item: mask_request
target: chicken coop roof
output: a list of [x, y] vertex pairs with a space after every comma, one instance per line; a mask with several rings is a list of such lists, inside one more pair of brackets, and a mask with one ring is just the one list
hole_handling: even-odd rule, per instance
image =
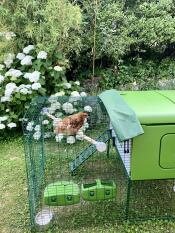
[[170, 124], [175, 123], [175, 91], [173, 90], [167, 90], [165, 91], [124, 91], [120, 92], [120, 94], [126, 102], [135, 112], [141, 124]]

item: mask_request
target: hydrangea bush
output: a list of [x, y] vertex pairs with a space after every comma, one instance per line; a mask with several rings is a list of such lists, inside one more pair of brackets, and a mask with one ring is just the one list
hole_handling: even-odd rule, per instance
[[[60, 133], [55, 135], [54, 132], [54, 128], [59, 122], [61, 120], [65, 117], [69, 116], [73, 114], [78, 113], [83, 111], [88, 113], [89, 115], [93, 112], [93, 107], [89, 105], [82, 106], [82, 98], [88, 95], [84, 92], [80, 92], [76, 91], [71, 92], [70, 96], [65, 98], [60, 97], [65, 95], [65, 92], [61, 91], [57, 93], [53, 95], [52, 95], [48, 98], [48, 102], [47, 107], [42, 110], [41, 114], [43, 114], [43, 119], [42, 124], [44, 128], [44, 137], [46, 138], [55, 137], [55, 140], [60, 143], [62, 140], [69, 144], [73, 144], [78, 140], [83, 140], [83, 136], [87, 128], [89, 128], [89, 124], [88, 124], [87, 120], [85, 120], [83, 125], [79, 130], [75, 136], [67, 136]], [[26, 129], [27, 131], [32, 133], [33, 137], [36, 141], [40, 140], [41, 136], [41, 126], [39, 125], [35, 125], [35, 121], [28, 121], [27, 124]], [[56, 118], [54, 119], [50, 119], [47, 115], [46, 113], [48, 113], [54, 117]], [[79, 84], [78, 81], [77, 84]]]
[[15, 128], [19, 126], [22, 117], [25, 109], [27, 108], [32, 98], [38, 95], [49, 95], [52, 93], [57, 93], [57, 95], [69, 95], [73, 90], [78, 91], [81, 89], [79, 81], [73, 82], [67, 82], [65, 75], [65, 71], [68, 66], [68, 61], [62, 57], [60, 53], [54, 54], [48, 54], [44, 51], [37, 51], [34, 45], [27, 45], [22, 51], [17, 54], [7, 54], [4, 60], [4, 64], [0, 64], [0, 133], [5, 130]]

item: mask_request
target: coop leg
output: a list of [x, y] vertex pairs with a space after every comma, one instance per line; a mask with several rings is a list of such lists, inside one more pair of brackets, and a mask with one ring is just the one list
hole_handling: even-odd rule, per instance
[[110, 146], [110, 140], [108, 140], [107, 147], [107, 158], [109, 158]]
[[125, 219], [128, 220], [129, 216], [129, 208], [130, 202], [131, 190], [132, 182], [129, 178], [127, 184], [127, 197], [126, 204], [125, 215]]

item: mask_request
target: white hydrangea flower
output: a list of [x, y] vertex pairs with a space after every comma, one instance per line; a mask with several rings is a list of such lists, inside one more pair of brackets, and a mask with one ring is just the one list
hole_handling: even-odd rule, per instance
[[28, 54], [30, 53], [30, 51], [34, 50], [34, 45], [29, 45], [23, 49], [23, 53]]
[[6, 86], [6, 89], [15, 89], [17, 87], [15, 83], [11, 82], [12, 83], [8, 83]]
[[63, 91], [61, 91], [57, 93], [56, 92], [55, 96], [64, 96], [65, 94], [65, 92]]
[[42, 123], [44, 125], [48, 125], [49, 123], [49, 121], [47, 120], [43, 120]]
[[9, 109], [4, 110], [7, 112], [8, 112], [11, 110]]
[[71, 96], [73, 96], [77, 97], [78, 96], [79, 98], [80, 95], [78, 91], [73, 91], [72, 93], [71, 91]]
[[81, 97], [79, 93], [80, 92], [74, 91], [72, 93], [71, 91], [71, 95], [69, 99], [69, 102], [74, 102], [80, 99]]
[[5, 61], [4, 59], [4, 64], [5, 64], [7, 68], [11, 68], [10, 67], [13, 62], [13, 60], [7, 59]]
[[23, 94], [28, 94], [32, 93], [30, 89], [31, 87], [31, 85], [29, 85], [21, 84], [20, 86], [16, 88], [16, 92], [19, 92]]
[[31, 56], [28, 55], [24, 57], [21, 61], [21, 65], [32, 65], [32, 59], [35, 59]]
[[32, 85], [32, 89], [35, 90], [37, 90], [41, 88], [41, 84], [39, 83], [33, 83]]
[[19, 90], [26, 87], [26, 85], [25, 84], [21, 84], [21, 85], [17, 87], [17, 90]]
[[32, 85], [30, 84], [25, 85], [26, 88], [30, 89]]
[[55, 136], [56, 142], [61, 142], [61, 141], [64, 137], [64, 135], [62, 134], [58, 134]]
[[28, 122], [26, 129], [29, 131], [32, 131], [33, 129], [33, 124], [35, 123], [31, 122]]
[[8, 41], [12, 39], [12, 38], [17, 36], [16, 35], [15, 33], [10, 31], [11, 32], [5, 32], [4, 37], [5, 35], [6, 40], [8, 40]]
[[5, 66], [2, 64], [0, 64], [0, 71], [2, 71], [3, 70]]
[[5, 97], [11, 97], [11, 94], [15, 91], [17, 87], [16, 84], [11, 82], [12, 83], [8, 83], [5, 88]]
[[63, 68], [59, 66], [55, 66], [54, 69], [56, 71], [62, 71], [63, 69]]
[[51, 95], [48, 99], [48, 100], [50, 103], [54, 103], [57, 102], [57, 97], [55, 95]]
[[12, 123], [7, 124], [7, 125], [10, 129], [13, 128], [17, 127], [16, 123], [10, 122]]
[[7, 54], [4, 60], [4, 64], [5, 64], [7, 68], [9, 68], [13, 62], [13, 60], [15, 56], [13, 53], [8, 53], [10, 54]]
[[75, 142], [76, 141], [74, 136], [68, 136], [67, 139], [67, 143], [70, 144], [74, 144]]
[[19, 93], [20, 91], [20, 93], [25, 95], [29, 93], [28, 89], [27, 88], [23, 88], [21, 89], [20, 89]]
[[23, 76], [28, 79], [29, 79], [30, 82], [38, 82], [40, 77], [41, 73], [37, 71], [35, 71], [31, 73], [27, 73]]
[[67, 102], [63, 104], [62, 107], [64, 111], [68, 114], [70, 113], [71, 115], [74, 111], [74, 109], [72, 104], [68, 102]]
[[37, 59], [46, 59], [47, 57], [47, 52], [43, 51], [40, 51], [37, 56]]
[[91, 106], [85, 106], [84, 109], [85, 112], [92, 112], [92, 110]]
[[40, 131], [41, 129], [40, 125], [36, 125], [34, 129], [36, 131]]
[[51, 104], [50, 108], [54, 109], [55, 111], [61, 108], [61, 104], [59, 102], [55, 102]]
[[54, 102], [56, 103], [52, 103], [50, 107], [51, 108], [48, 108], [50, 114], [53, 114], [56, 110], [60, 109], [61, 105], [59, 102]]
[[14, 90], [10, 89], [6, 89], [5, 92], [5, 96], [7, 97], [11, 97], [12, 94]]
[[1, 123], [0, 124], [0, 130], [3, 129], [5, 129], [5, 124]]
[[18, 53], [16, 57], [17, 59], [22, 60], [25, 58], [25, 54], [23, 53]]
[[8, 76], [10, 77], [11, 75], [11, 71], [10, 73], [11, 68], [10, 70], [5, 73], [5, 77], [9, 77]]
[[65, 83], [63, 84], [65, 88], [70, 89], [72, 85], [69, 83]]
[[87, 93], [85, 92], [81, 92], [80, 95], [82, 97], [86, 97], [87, 95]]
[[75, 81], [74, 83], [79, 86], [80, 86], [80, 82], [79, 81]]
[[52, 108], [48, 108], [49, 115], [50, 114], [54, 114], [56, 110]]
[[0, 122], [5, 121], [8, 119], [8, 116], [4, 116], [0, 117]]
[[1, 98], [1, 102], [10, 102], [11, 98], [10, 100], [10, 96], [4, 96], [2, 97]]
[[4, 76], [0, 75], [0, 85], [4, 80], [5, 79]]
[[36, 131], [33, 135], [33, 137], [35, 140], [39, 140], [41, 136], [41, 132], [40, 131]]
[[14, 69], [13, 68], [11, 69], [8, 71], [7, 71], [5, 75], [6, 77], [9, 76], [17, 78], [21, 76], [23, 74], [20, 70]]
[[24, 76], [24, 78], [29, 79], [29, 78], [31, 74], [32, 73], [25, 73]]

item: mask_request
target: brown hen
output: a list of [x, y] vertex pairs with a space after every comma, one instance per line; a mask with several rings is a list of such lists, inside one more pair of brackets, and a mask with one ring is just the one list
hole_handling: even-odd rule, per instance
[[67, 117], [66, 117], [58, 122], [55, 127], [55, 130], [54, 130], [56, 134], [72, 135], [76, 135], [79, 129], [83, 126], [85, 119], [87, 119], [88, 115], [86, 112], [79, 112], [81, 113], [74, 114]]

